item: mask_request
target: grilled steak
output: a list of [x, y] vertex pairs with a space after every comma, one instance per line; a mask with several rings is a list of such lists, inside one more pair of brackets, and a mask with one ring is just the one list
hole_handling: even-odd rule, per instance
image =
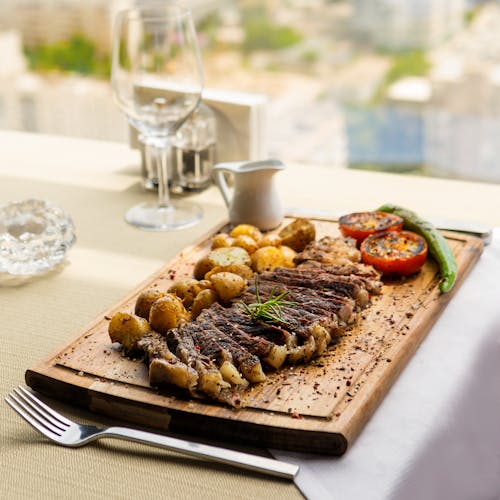
[[194, 391], [198, 382], [198, 372], [184, 363], [171, 352], [164, 337], [156, 332], [152, 331], [142, 337], [137, 346], [145, 352], [147, 361], [149, 362], [149, 377], [151, 385], [158, 385], [171, 384], [190, 391]]
[[198, 380], [197, 389], [216, 400], [232, 404], [234, 399], [234, 394], [229, 391], [231, 386], [223, 380], [221, 373], [212, 361], [198, 350], [191, 336], [187, 335], [183, 335], [181, 329], [175, 328], [168, 331], [166, 335], [168, 345], [170, 349], [179, 359], [198, 373]]
[[[271, 341], [263, 335], [258, 335], [273, 329], [265, 325], [255, 324], [250, 318], [239, 311], [237, 307], [225, 308], [218, 304], [214, 304], [209, 308], [203, 311], [198, 319], [205, 325], [209, 324], [213, 325], [218, 331], [229, 339], [227, 342], [231, 345], [236, 344], [255, 357], [262, 360], [274, 368], [279, 368], [284, 361], [286, 356], [286, 346], [277, 344]], [[244, 368], [240, 368], [244, 374]], [[249, 373], [244, 375], [248, 378]]]
[[322, 272], [320, 268], [312, 270], [308, 274], [294, 268], [277, 268], [272, 271], [263, 273], [262, 277], [269, 281], [275, 281], [285, 285], [300, 286], [307, 288], [331, 290], [340, 296], [349, 297], [355, 300], [357, 305], [364, 308], [369, 302], [369, 294], [362, 282], [352, 275], [346, 276], [342, 276], [334, 275]]
[[[356, 320], [357, 311], [369, 304], [372, 294], [380, 294], [382, 286], [379, 273], [371, 267], [359, 263], [360, 256], [353, 239], [325, 237], [308, 245], [296, 258], [297, 268], [277, 268], [259, 275], [258, 281], [249, 285], [245, 292], [226, 307], [216, 303], [203, 310], [195, 321], [184, 323], [162, 335], [153, 331], [147, 333], [138, 341], [138, 347], [145, 353], [149, 366], [150, 384], [155, 385], [172, 384], [189, 391], [194, 395], [202, 393], [216, 400], [238, 407], [240, 400], [237, 391], [247, 385], [265, 380], [264, 364], [277, 370], [284, 362], [295, 363], [305, 362], [323, 353], [334, 336], [338, 335], [342, 328]], [[253, 319], [249, 312], [250, 304], [260, 303], [285, 293], [274, 320]]]

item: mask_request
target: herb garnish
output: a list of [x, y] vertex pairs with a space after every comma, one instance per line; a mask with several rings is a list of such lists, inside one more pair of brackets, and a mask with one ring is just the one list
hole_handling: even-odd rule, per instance
[[257, 302], [249, 304], [242, 302], [241, 303], [246, 313], [254, 320], [260, 320], [269, 323], [277, 323], [290, 324], [282, 315], [282, 306], [293, 306], [297, 303], [295, 302], [283, 300], [289, 291], [285, 291], [276, 296], [276, 286], [272, 289], [267, 300], [262, 302], [259, 289], [258, 276], [255, 276], [255, 293]]

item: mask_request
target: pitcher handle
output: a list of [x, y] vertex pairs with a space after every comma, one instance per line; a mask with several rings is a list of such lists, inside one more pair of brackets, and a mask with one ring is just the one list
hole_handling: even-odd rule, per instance
[[231, 194], [227, 183], [224, 174], [226, 172], [235, 172], [240, 164], [244, 162], [226, 162], [217, 164], [213, 168], [213, 175], [215, 184], [217, 185], [221, 193], [225, 203], [228, 208], [231, 203]]

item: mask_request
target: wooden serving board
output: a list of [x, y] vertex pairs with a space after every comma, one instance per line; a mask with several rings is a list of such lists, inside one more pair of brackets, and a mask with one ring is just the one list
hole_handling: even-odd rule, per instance
[[[141, 284], [125, 298], [98, 318], [74, 339], [51, 356], [26, 372], [26, 383], [39, 392], [87, 407], [93, 411], [159, 429], [214, 437], [275, 448], [340, 455], [344, 453], [381, 401], [481, 254], [483, 247], [481, 239], [456, 233], [445, 233], [457, 259], [458, 281], [453, 291], [444, 295], [439, 293], [437, 265], [429, 258], [419, 274], [400, 280], [386, 280], [382, 295], [374, 298], [372, 305], [361, 313], [357, 323], [342, 334], [338, 342], [310, 364], [290, 366], [268, 375], [268, 380], [243, 392], [246, 407], [235, 410], [207, 400], [191, 399], [174, 388], [153, 389], [149, 385], [146, 365], [142, 361], [125, 358], [111, 342], [107, 332], [109, 318], [117, 311], [132, 312], [137, 295], [146, 288], [153, 287], [166, 290], [172, 281], [191, 276], [194, 263], [209, 250], [211, 235], [228, 228], [224, 225], [215, 228], [205, 238], [184, 251]], [[338, 234], [338, 227], [335, 221], [313, 219], [319, 236]]]

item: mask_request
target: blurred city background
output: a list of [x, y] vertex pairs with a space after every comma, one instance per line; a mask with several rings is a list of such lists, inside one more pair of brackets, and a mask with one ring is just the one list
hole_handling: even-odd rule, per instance
[[[207, 88], [268, 94], [267, 137], [269, 155], [288, 161], [329, 165], [333, 168], [357, 168], [500, 182], [500, 1], [439, 0], [191, 0], [202, 48]], [[0, 128], [128, 142], [128, 125], [111, 98], [109, 83], [112, 20], [118, 9], [146, 1], [113, 0], [1, 0], [0, 11]]]

